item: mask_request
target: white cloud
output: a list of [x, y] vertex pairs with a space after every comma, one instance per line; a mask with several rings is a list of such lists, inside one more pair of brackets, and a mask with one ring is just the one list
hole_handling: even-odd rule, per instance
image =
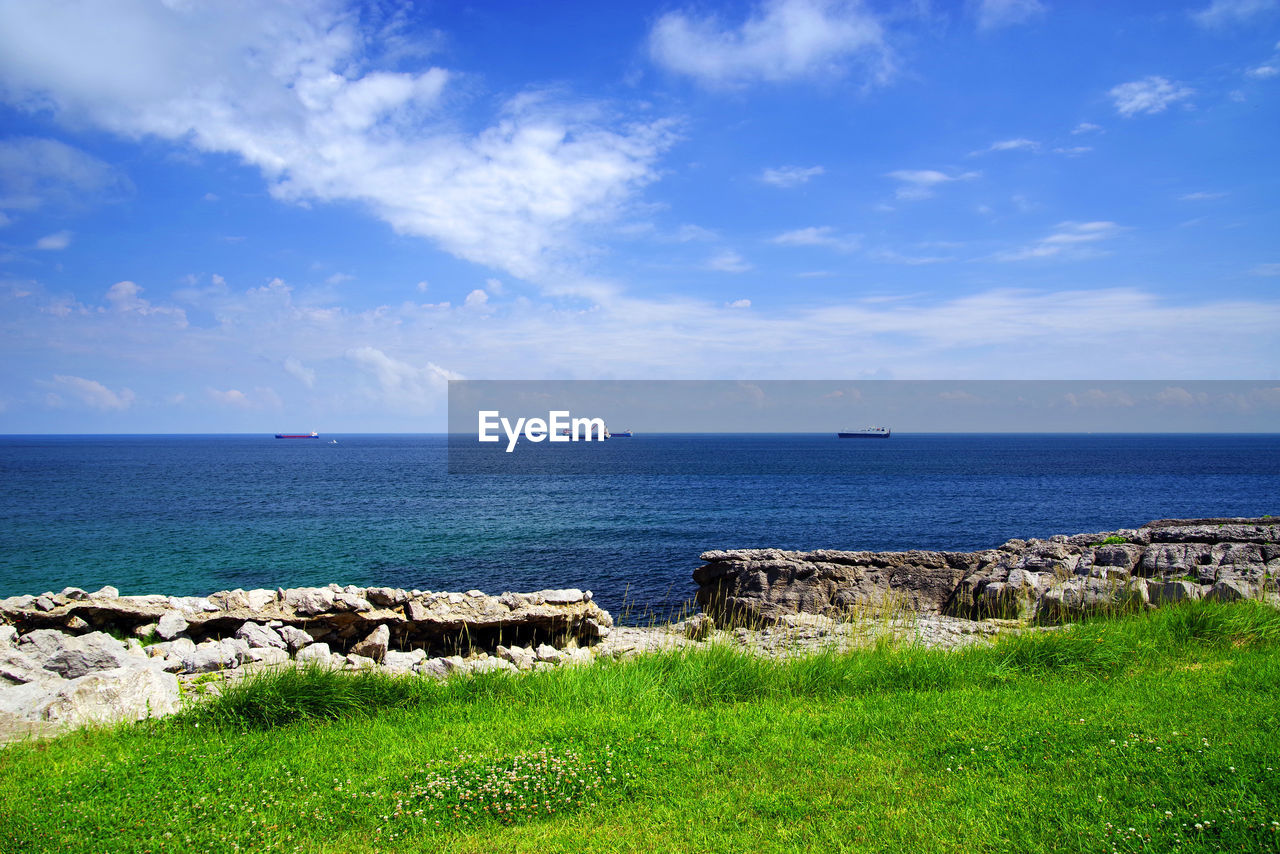
[[1094, 388], [1078, 394], [1074, 393], [1064, 394], [1063, 399], [1068, 405], [1074, 408], [1113, 408], [1117, 407], [1128, 408], [1134, 407], [1135, 403], [1131, 395], [1122, 391], [1110, 391]]
[[1215, 200], [1225, 198], [1228, 194], [1225, 192], [1210, 192], [1201, 191], [1184, 194], [1179, 196], [1179, 200], [1186, 201], [1202, 201]]
[[1102, 132], [1103, 128], [1099, 125], [1087, 122], [1081, 122], [1072, 130], [1072, 134], [1075, 135], [1098, 132]]
[[[131, 186], [127, 180], [106, 163], [80, 150], [51, 139], [23, 137], [0, 140], [0, 209], [28, 211], [44, 207], [80, 207], [86, 204], [112, 200], [127, 192]], [[0, 50], [0, 70], [5, 61]], [[0, 32], [0, 45], [4, 44], [5, 36]]]
[[743, 273], [752, 269], [752, 265], [736, 252], [731, 250], [725, 250], [713, 256], [705, 263], [704, 268], [712, 271], [734, 273]]
[[99, 382], [81, 377], [68, 375], [55, 375], [53, 379], [54, 386], [77, 397], [88, 407], [103, 411], [120, 411], [128, 409], [136, 400], [135, 393], [128, 388], [122, 388], [119, 392], [115, 392]]
[[763, 182], [782, 188], [791, 188], [806, 183], [814, 177], [822, 175], [825, 171], [822, 166], [805, 167], [785, 166], [775, 169], [765, 169], [761, 176]]
[[397, 359], [374, 347], [366, 346], [347, 350], [346, 358], [375, 377], [379, 386], [381, 400], [394, 407], [411, 411], [431, 411], [440, 400], [449, 380], [463, 378], [459, 374], [441, 367], [433, 362], [428, 362], [421, 368]]
[[106, 291], [105, 298], [112, 311], [119, 314], [133, 314], [141, 316], [157, 316], [170, 317], [178, 326], [185, 326], [187, 322], [186, 312], [181, 308], [170, 306], [154, 306], [140, 295], [143, 289], [134, 282], [125, 280], [114, 284]]
[[746, 309], [751, 307], [751, 299], [739, 299], [726, 303], [727, 307], [735, 309]]
[[840, 235], [830, 226], [804, 228], [786, 232], [771, 238], [770, 242], [777, 245], [794, 247], [815, 246], [825, 247], [839, 251], [851, 251], [859, 247], [860, 239], [857, 235]]
[[482, 289], [473, 289], [466, 297], [464, 301], [464, 307], [478, 310], [486, 308], [488, 303], [489, 297], [486, 291]]
[[916, 200], [932, 197], [936, 187], [949, 182], [969, 180], [979, 177], [981, 172], [969, 172], [953, 175], [934, 170], [896, 170], [886, 175], [903, 183], [895, 193], [897, 198], [905, 200]]
[[1046, 8], [1040, 0], [979, 0], [977, 11], [977, 20], [979, 29], [984, 30], [1024, 23], [1037, 16], [1045, 13]]
[[694, 224], [685, 224], [680, 226], [672, 237], [675, 241], [683, 243], [688, 242], [717, 240], [719, 235], [714, 231]]
[[302, 362], [295, 357], [291, 356], [284, 360], [283, 366], [286, 372], [300, 381], [308, 389], [314, 388], [316, 379], [316, 374], [314, 370], [304, 366]]
[[1280, 69], [1273, 65], [1265, 64], [1248, 70], [1245, 75], [1257, 79], [1268, 79], [1280, 75]]
[[1193, 18], [1200, 25], [1212, 28], [1241, 23], [1261, 13], [1276, 9], [1277, 5], [1275, 0], [1213, 0], [1208, 6], [1191, 14]]
[[766, 0], [753, 8], [746, 20], [734, 26], [714, 17], [702, 17], [687, 11], [672, 11], [659, 18], [649, 35], [649, 56], [658, 64], [674, 72], [689, 75], [708, 86], [733, 86], [758, 81], [777, 82], [815, 76], [841, 76], [855, 60], [867, 66], [872, 81], [884, 80], [892, 70], [892, 58], [880, 22], [856, 0]]
[[1115, 86], [1109, 92], [1113, 99], [1116, 109], [1122, 116], [1129, 117], [1140, 114], [1155, 114], [1163, 111], [1172, 104], [1185, 99], [1194, 94], [1194, 90], [1160, 76], [1149, 76], [1141, 80], [1129, 82]]
[[70, 123], [95, 125], [130, 138], [153, 136], [207, 152], [229, 153], [260, 169], [275, 197], [290, 201], [347, 201], [361, 204], [402, 233], [428, 238], [454, 255], [525, 277], [545, 276], [579, 252], [583, 229], [618, 215], [638, 188], [657, 177], [653, 162], [674, 138], [666, 122], [620, 123], [598, 105], [563, 102], [533, 91], [508, 100], [481, 131], [464, 132], [443, 96], [453, 75], [439, 66], [394, 72], [378, 69], [376, 51], [384, 36], [331, 1], [301, 4], [176, 3], [117, 6], [50, 0], [36, 4], [0, 4], [0, 69], [9, 103], [25, 109], [49, 109]]
[[1080, 156], [1093, 150], [1092, 146], [1074, 146], [1070, 147], [1059, 147], [1054, 149], [1054, 153], [1072, 157]]
[[47, 235], [37, 240], [34, 247], [39, 250], [55, 251], [63, 250], [70, 246], [72, 236], [70, 231], [63, 230], [58, 232]]
[[283, 408], [283, 402], [276, 391], [269, 387], [254, 387], [252, 396], [235, 388], [230, 388], [224, 391], [208, 385], [205, 389], [206, 397], [220, 407], [224, 408], [242, 410], [259, 410], [266, 409], [279, 410]]
[[[202, 291], [189, 299], [212, 324], [180, 327], [154, 316], [127, 323], [95, 306], [57, 316], [43, 310], [53, 298], [35, 284], [22, 299], [0, 290], [0, 364], [24, 366], [32, 376], [91, 375], [105, 365], [101, 354], [117, 353], [140, 400], [162, 401], [186, 391], [183, 409], [203, 429], [254, 429], [236, 414], [272, 411], [262, 385], [264, 366], [280, 366], [291, 357], [316, 372], [312, 389], [291, 381], [278, 391], [286, 412], [308, 413], [336, 430], [442, 430], [421, 415], [443, 412], [445, 387], [454, 370], [470, 375], [568, 379], [642, 375], [657, 379], [704, 379], [709, 376], [771, 379], [846, 378], [850, 363], [900, 379], [936, 378], [940, 363], [956, 378], [1228, 379], [1257, 377], [1257, 366], [1280, 360], [1280, 305], [1270, 298], [1168, 297], [1135, 288], [1097, 286], [1045, 291], [992, 289], [943, 298], [925, 294], [846, 294], [843, 287], [804, 305], [730, 311], [726, 297], [618, 297], [585, 309], [549, 299], [502, 305], [485, 315], [464, 308], [406, 302], [359, 311], [297, 304], [286, 287]], [[41, 408], [41, 396], [9, 379], [0, 392], [12, 404], [2, 420], [9, 432], [31, 432], [23, 412]], [[1232, 347], [1187, 349], [1169, 342], [1192, 340], [1206, 328], [1232, 329]], [[155, 413], [134, 405], [136, 429], [143, 432]], [[80, 421], [62, 419], [63, 429], [94, 430], [88, 416]], [[32, 335], [47, 343], [37, 355], [26, 346]], [[74, 402], [70, 387], [46, 385]]]
[[1096, 251], [1085, 251], [1085, 245], [1112, 239], [1124, 230], [1113, 221], [1079, 222], [1064, 222], [1059, 224], [1056, 231], [1030, 245], [1017, 249], [996, 254], [992, 259], [999, 261], [1019, 261], [1050, 258], [1074, 259], [1094, 255]]
[[977, 156], [990, 153], [1022, 150], [1034, 152], [1040, 150], [1040, 143], [1026, 138], [1017, 138], [997, 141], [985, 148], [971, 152], [971, 156]]

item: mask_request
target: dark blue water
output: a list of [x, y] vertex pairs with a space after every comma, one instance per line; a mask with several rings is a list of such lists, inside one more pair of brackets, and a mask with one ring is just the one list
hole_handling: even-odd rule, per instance
[[691, 596], [699, 552], [713, 548], [974, 549], [995, 546], [1009, 538], [1129, 528], [1156, 518], [1280, 514], [1280, 436], [895, 435], [891, 440], [838, 440], [829, 435], [639, 436], [602, 445], [638, 474], [527, 476], [449, 475], [444, 436], [337, 436], [339, 443], [251, 436], [163, 437], [0, 437], [0, 596], [112, 584], [126, 593], [202, 594], [221, 589], [352, 583], [438, 590], [532, 590], [556, 585], [593, 589], [604, 608], [634, 616], [678, 606]]

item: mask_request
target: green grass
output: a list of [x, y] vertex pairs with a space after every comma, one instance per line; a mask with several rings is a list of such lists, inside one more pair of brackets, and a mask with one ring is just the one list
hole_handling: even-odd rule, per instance
[[1116, 535], [1112, 535], [1105, 538], [1097, 544], [1101, 545], [1125, 544], [1129, 541], [1124, 537]]
[[912, 648], [823, 655], [784, 664], [753, 658], [722, 646], [513, 678], [495, 675], [439, 682], [302, 670], [248, 681], [179, 717], [0, 750], [0, 852], [443, 851], [1280, 851], [1280, 612], [1254, 604], [1191, 603], [1182, 607], [1009, 638], [992, 648], [949, 653]]

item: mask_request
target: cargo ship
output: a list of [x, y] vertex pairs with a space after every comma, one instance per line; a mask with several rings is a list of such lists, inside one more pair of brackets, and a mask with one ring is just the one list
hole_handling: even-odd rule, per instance
[[280, 439], [319, 439], [319, 433], [314, 431], [313, 432], [302, 434], [303, 433], [291, 434], [279, 433], [275, 434], [275, 438]]
[[880, 438], [887, 439], [891, 436], [891, 431], [888, 427], [872, 426], [856, 430], [838, 432], [838, 438], [844, 439], [849, 438]]

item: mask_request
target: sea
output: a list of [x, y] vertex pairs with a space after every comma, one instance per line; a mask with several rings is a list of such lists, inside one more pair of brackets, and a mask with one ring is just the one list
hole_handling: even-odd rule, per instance
[[449, 441], [445, 435], [324, 435], [320, 439], [281, 440], [265, 435], [0, 436], [0, 596], [112, 585], [125, 594], [201, 595], [220, 590], [347, 584], [493, 593], [572, 587], [593, 591], [598, 602], [625, 623], [662, 619], [688, 608], [695, 589], [691, 576], [704, 550], [734, 548], [881, 550], [972, 550], [997, 546], [1006, 540], [1135, 527], [1159, 518], [1280, 515], [1280, 435], [894, 434], [891, 439], [838, 440], [832, 434], [644, 435], [602, 443], [590, 465], [544, 473], [450, 474]]

